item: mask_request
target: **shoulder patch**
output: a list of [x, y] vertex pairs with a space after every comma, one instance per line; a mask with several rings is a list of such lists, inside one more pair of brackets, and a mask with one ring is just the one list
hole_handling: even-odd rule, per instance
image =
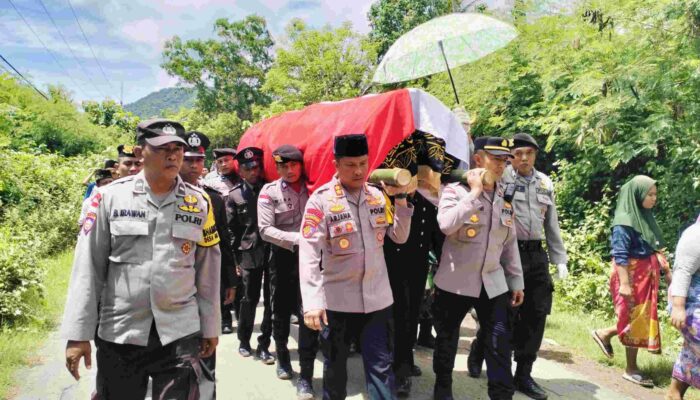
[[211, 200], [208, 194], [202, 192], [202, 195], [207, 204], [207, 214], [206, 221], [203, 228], [203, 240], [197, 243], [199, 246], [206, 247], [210, 247], [220, 243], [220, 237], [216, 227]]

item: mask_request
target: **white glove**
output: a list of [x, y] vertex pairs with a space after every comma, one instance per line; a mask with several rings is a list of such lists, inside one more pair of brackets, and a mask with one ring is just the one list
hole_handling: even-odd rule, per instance
[[566, 279], [568, 277], [569, 273], [566, 264], [557, 264], [557, 271], [558, 269], [557, 278], [560, 280]]

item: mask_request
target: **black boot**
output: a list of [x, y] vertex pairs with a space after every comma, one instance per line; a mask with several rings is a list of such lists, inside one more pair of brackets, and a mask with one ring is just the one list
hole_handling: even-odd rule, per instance
[[249, 343], [247, 342], [241, 342], [239, 346], [239, 354], [244, 357], [250, 357], [252, 354], [252, 350]]
[[420, 329], [416, 344], [427, 348], [434, 349], [435, 345], [435, 339], [432, 334], [432, 324], [426, 321], [420, 323]]
[[268, 349], [258, 346], [255, 353], [255, 359], [258, 360], [262, 361], [265, 365], [270, 365], [274, 364], [276, 359], [275, 358], [268, 350]]
[[315, 395], [312, 384], [311, 379], [307, 379], [299, 377], [297, 384], [297, 398], [300, 400], [309, 400], [314, 399]]
[[531, 376], [532, 362], [518, 362], [514, 379], [514, 385], [516, 390], [533, 399], [538, 400], [546, 400], [548, 396], [544, 389], [537, 384]]
[[454, 400], [452, 393], [452, 378], [451, 374], [437, 374], [436, 376], [434, 388], [434, 400]]
[[282, 380], [290, 380], [293, 376], [293, 372], [290, 360], [290, 354], [287, 348], [281, 346], [277, 348], [277, 377]]
[[477, 378], [481, 375], [483, 364], [483, 349], [478, 348], [481, 344], [476, 338], [471, 345], [470, 351], [468, 355], [468, 361], [467, 363], [469, 376], [473, 378]]
[[396, 393], [398, 397], [407, 397], [410, 395], [412, 383], [410, 377], [396, 377]]

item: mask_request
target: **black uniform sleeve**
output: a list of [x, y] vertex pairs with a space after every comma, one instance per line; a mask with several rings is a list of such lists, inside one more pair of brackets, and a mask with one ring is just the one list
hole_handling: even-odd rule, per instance
[[221, 255], [221, 288], [228, 288], [235, 287], [238, 283], [238, 277], [235, 273], [235, 261], [233, 257], [231, 235], [229, 229], [225, 205], [223, 198], [218, 193], [210, 194], [212, 201], [217, 230], [221, 239], [220, 243]]

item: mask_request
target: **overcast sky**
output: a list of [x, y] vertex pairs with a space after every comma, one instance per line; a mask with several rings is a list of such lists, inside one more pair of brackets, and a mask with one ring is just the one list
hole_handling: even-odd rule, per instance
[[[119, 101], [122, 82], [124, 89], [124, 104], [130, 103], [158, 89], [174, 86], [178, 82], [160, 68], [162, 47], [165, 41], [176, 34], [185, 39], [213, 37], [213, 23], [217, 18], [242, 19], [251, 14], [264, 16], [273, 36], [282, 35], [286, 24], [293, 18], [301, 18], [314, 28], [329, 24], [336, 27], [349, 20], [357, 31], [365, 33], [369, 30], [366, 15], [373, 0], [122, 0], [0, 0], [0, 53], [44, 91], [47, 84], [61, 84], [71, 91], [75, 100], [112, 98]], [[105, 79], [90, 50], [71, 11], [69, 4], [75, 9], [78, 19], [106, 75]], [[42, 2], [70, 46], [66, 45], [44, 9]], [[13, 3], [37, 35], [38, 39], [13, 8]], [[55, 55], [55, 60], [41, 42]]]

